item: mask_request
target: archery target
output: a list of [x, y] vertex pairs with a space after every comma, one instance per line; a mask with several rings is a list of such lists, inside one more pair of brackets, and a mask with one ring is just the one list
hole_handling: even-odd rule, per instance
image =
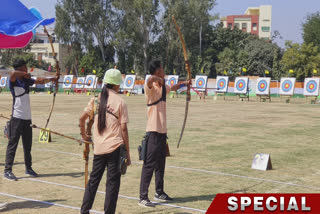
[[[31, 86], [29, 87], [36, 88], [36, 84], [34, 84]], [[38, 78], [36, 77], [30, 77], [34, 80], [36, 80]]]
[[77, 80], [76, 88], [78, 88], [79, 89], [84, 88], [85, 78], [86, 77], [78, 77]]
[[149, 77], [152, 75], [148, 74], [147, 74], [145, 78], [145, 83], [144, 84], [146, 85]]
[[65, 77], [64, 75], [63, 83], [63, 87], [64, 89], [68, 89], [72, 88], [73, 78], [75, 76], [71, 75], [66, 75]]
[[179, 76], [177, 75], [169, 75], [167, 78], [167, 85], [169, 85], [171, 87], [174, 85], [178, 84], [178, 80]]
[[201, 76], [197, 75], [195, 81], [197, 91], [204, 91], [206, 90], [207, 80], [208, 77], [206, 76]]
[[296, 78], [281, 78], [280, 89], [280, 95], [293, 95], [294, 91]]
[[320, 79], [318, 78], [305, 78], [304, 85], [304, 95], [307, 96], [318, 96], [319, 94], [319, 81]]
[[124, 87], [122, 88], [126, 89], [130, 89], [132, 90], [134, 88], [136, 75], [126, 75], [124, 83]]
[[270, 84], [271, 78], [267, 77], [265, 78], [258, 78], [256, 86], [256, 95], [269, 95], [270, 93]]
[[87, 75], [86, 78], [84, 88], [89, 89], [93, 89], [95, 84], [96, 76], [97, 75]]
[[229, 77], [227, 76], [217, 76], [216, 82], [217, 84], [216, 88], [218, 89], [215, 91], [220, 92], [226, 93], [228, 89]]
[[0, 82], [0, 87], [6, 87], [7, 79], [7, 77], [1, 77]]
[[241, 94], [246, 94], [248, 91], [248, 77], [237, 77], [235, 81], [234, 93]]

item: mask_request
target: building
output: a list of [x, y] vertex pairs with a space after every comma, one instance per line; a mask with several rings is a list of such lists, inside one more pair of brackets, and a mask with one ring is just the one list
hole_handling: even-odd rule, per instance
[[[34, 54], [35, 55], [35, 59], [40, 61], [42, 60], [49, 63], [53, 66], [55, 65], [55, 61], [53, 57], [53, 52], [51, 46], [51, 45], [47, 36], [45, 33], [36, 33], [36, 35], [32, 42], [31, 44], [30, 42], [31, 48], [30, 52]], [[65, 58], [68, 54], [68, 47], [57, 42], [55, 42], [56, 40], [55, 36], [53, 36], [53, 45], [57, 60], [59, 61], [59, 63], [60, 67], [63, 71], [65, 67], [63, 58]]]
[[221, 17], [221, 21], [226, 29], [228, 27], [232, 29], [236, 27], [244, 31], [258, 36], [263, 39], [267, 40], [271, 40], [271, 27], [272, 19], [271, 21], [272, 15], [272, 6], [270, 5], [262, 5], [259, 7], [249, 7], [246, 11], [244, 15], [232, 15], [225, 17]]

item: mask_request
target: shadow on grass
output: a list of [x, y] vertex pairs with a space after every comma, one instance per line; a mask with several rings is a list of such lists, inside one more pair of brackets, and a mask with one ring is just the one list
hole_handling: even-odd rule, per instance
[[[78, 172], [74, 173], [62, 173], [46, 174], [40, 174], [39, 173], [38, 178], [45, 177], [55, 177], [66, 176], [74, 178], [76, 178], [84, 176], [85, 173], [83, 172]], [[25, 176], [24, 177], [20, 177], [17, 179], [31, 178], [35, 178], [30, 176]]]
[[[18, 201], [20, 202], [16, 202], [8, 203], [8, 204], [6, 208], [0, 211], [1, 212], [11, 211], [16, 210], [35, 209], [49, 208], [50, 207], [54, 205], [50, 204], [46, 204], [42, 202], [28, 201]], [[64, 201], [67, 201], [65, 200], [49, 200], [44, 202], [53, 203]]]
[[[24, 165], [26, 163], [22, 162], [17, 162], [12, 165]], [[5, 163], [0, 163], [0, 166], [5, 166]]]
[[172, 202], [173, 203], [184, 203], [196, 201], [210, 201], [210, 202], [215, 198], [216, 194], [211, 194], [209, 195], [202, 195], [196, 196], [180, 197], [175, 197]]
[[259, 185], [265, 182], [261, 182], [259, 183], [258, 183], [254, 185], [252, 185], [248, 187], [242, 189], [229, 192], [226, 194], [239, 193], [247, 193], [250, 189]]

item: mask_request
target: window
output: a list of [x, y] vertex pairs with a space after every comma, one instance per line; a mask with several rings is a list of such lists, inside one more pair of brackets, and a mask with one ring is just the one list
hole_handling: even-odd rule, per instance
[[253, 31], [257, 31], [257, 23], [253, 23], [252, 26]]
[[264, 32], [270, 32], [270, 27], [263, 27], [260, 29]]
[[240, 27], [239, 23], [235, 23], [235, 28], [241, 29], [240, 28]]
[[247, 23], [242, 23], [242, 29], [243, 31], [247, 31]]
[[228, 28], [232, 28], [232, 23], [228, 23]]

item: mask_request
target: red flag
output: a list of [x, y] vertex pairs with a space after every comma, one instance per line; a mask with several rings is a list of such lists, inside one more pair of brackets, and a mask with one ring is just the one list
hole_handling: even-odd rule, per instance
[[32, 67], [30, 71], [31, 72], [35, 71], [34, 70], [34, 67]]
[[82, 68], [81, 73], [84, 73], [84, 68]]

